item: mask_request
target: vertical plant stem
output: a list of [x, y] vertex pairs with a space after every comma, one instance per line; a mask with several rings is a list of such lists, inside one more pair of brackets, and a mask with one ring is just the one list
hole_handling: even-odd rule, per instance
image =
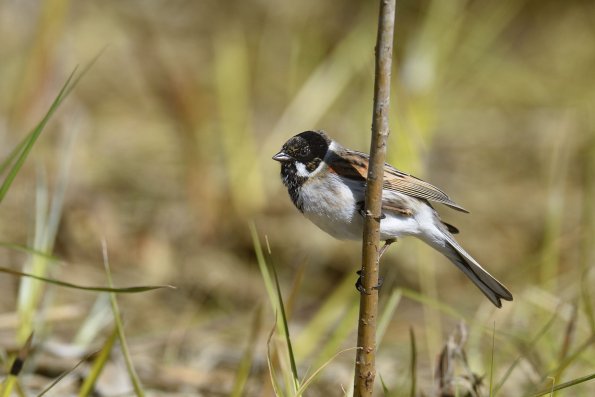
[[376, 373], [375, 365], [376, 343], [376, 330], [378, 311], [378, 293], [379, 255], [382, 190], [386, 152], [386, 144], [389, 133], [389, 125], [388, 120], [395, 12], [395, 0], [380, 0], [380, 6], [376, 52], [374, 101], [371, 144], [365, 203], [366, 202], [363, 238], [361, 279], [363, 290], [360, 300], [360, 312], [358, 326], [358, 349], [356, 355], [354, 387], [354, 397], [371, 397]]
[[[145, 395], [139, 378], [133, 365], [125, 335], [120, 312], [115, 293], [110, 293], [110, 298], [114, 320], [122, 353], [135, 393], [137, 397], [144, 397]], [[102, 240], [102, 251], [107, 280], [110, 288], [113, 288], [113, 283], [109, 263], [107, 251], [107, 244], [105, 240]]]

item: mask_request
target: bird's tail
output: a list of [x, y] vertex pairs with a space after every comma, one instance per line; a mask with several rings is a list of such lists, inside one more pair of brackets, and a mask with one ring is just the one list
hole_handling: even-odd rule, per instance
[[431, 243], [432, 246], [437, 249], [456, 265], [459, 269], [463, 271], [494, 305], [500, 308], [502, 306], [501, 299], [509, 301], [513, 301], [513, 297], [506, 287], [497, 280], [489, 273], [470, 255], [464, 250], [448, 232], [443, 232], [444, 240], [441, 244]]

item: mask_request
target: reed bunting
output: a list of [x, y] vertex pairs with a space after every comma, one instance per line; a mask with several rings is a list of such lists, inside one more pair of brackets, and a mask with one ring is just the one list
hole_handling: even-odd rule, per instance
[[[335, 238], [357, 240], [362, 238], [365, 189], [369, 158], [367, 154], [347, 149], [331, 139], [322, 131], [305, 131], [289, 139], [272, 159], [281, 162], [281, 177], [293, 203], [310, 221]], [[385, 164], [382, 197], [382, 218], [380, 224], [381, 240], [389, 242], [401, 236], [413, 236], [420, 239], [444, 255], [468, 276], [495, 306], [502, 307], [501, 299], [512, 302], [512, 294], [459, 245], [453, 236], [459, 230], [441, 220], [429, 201], [440, 203], [459, 211], [468, 212], [449, 198], [443, 191], [428, 183]]]

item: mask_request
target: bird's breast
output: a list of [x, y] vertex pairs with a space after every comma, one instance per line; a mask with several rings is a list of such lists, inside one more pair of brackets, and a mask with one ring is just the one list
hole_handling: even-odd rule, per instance
[[358, 197], [360, 193], [353, 190], [347, 185], [335, 174], [330, 173], [323, 178], [311, 178], [301, 186], [300, 193], [300, 199], [302, 211], [306, 217], [324, 231], [337, 238], [342, 239], [360, 239], [362, 231], [362, 219], [360, 214], [358, 213], [356, 203], [362, 199]]

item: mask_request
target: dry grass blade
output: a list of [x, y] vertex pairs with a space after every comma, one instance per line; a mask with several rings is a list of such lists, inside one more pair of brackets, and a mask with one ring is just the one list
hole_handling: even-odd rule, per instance
[[453, 333], [449, 337], [442, 350], [436, 370], [436, 377], [439, 389], [439, 395], [442, 397], [453, 397], [459, 395], [473, 397], [478, 397], [482, 395], [482, 378], [474, 373], [469, 366], [465, 350], [465, 346], [468, 336], [468, 331], [465, 324], [461, 322]]
[[81, 360], [73, 367], [67, 371], [66, 371], [61, 374], [42, 391], [37, 397], [41, 397], [45, 395], [63, 379], [74, 371], [92, 355], [95, 353], [92, 353], [92, 354], [86, 357]]
[[120, 294], [123, 293], [136, 293], [145, 292], [157, 289], [166, 288], [176, 289], [175, 287], [170, 285], [148, 286], [139, 286], [119, 288], [109, 287], [83, 286], [49, 278], [39, 276], [3, 267], [0, 267], [0, 272], [20, 277], [26, 277], [46, 282], [47, 283], [63, 287], [81, 290], [99, 292], [107, 292]]
[[117, 328], [114, 329], [106, 341], [99, 353], [96, 357], [90, 370], [79, 390], [78, 397], [85, 397], [93, 394], [93, 389], [96, 382], [103, 370], [109, 358], [115, 342], [118, 336]]

